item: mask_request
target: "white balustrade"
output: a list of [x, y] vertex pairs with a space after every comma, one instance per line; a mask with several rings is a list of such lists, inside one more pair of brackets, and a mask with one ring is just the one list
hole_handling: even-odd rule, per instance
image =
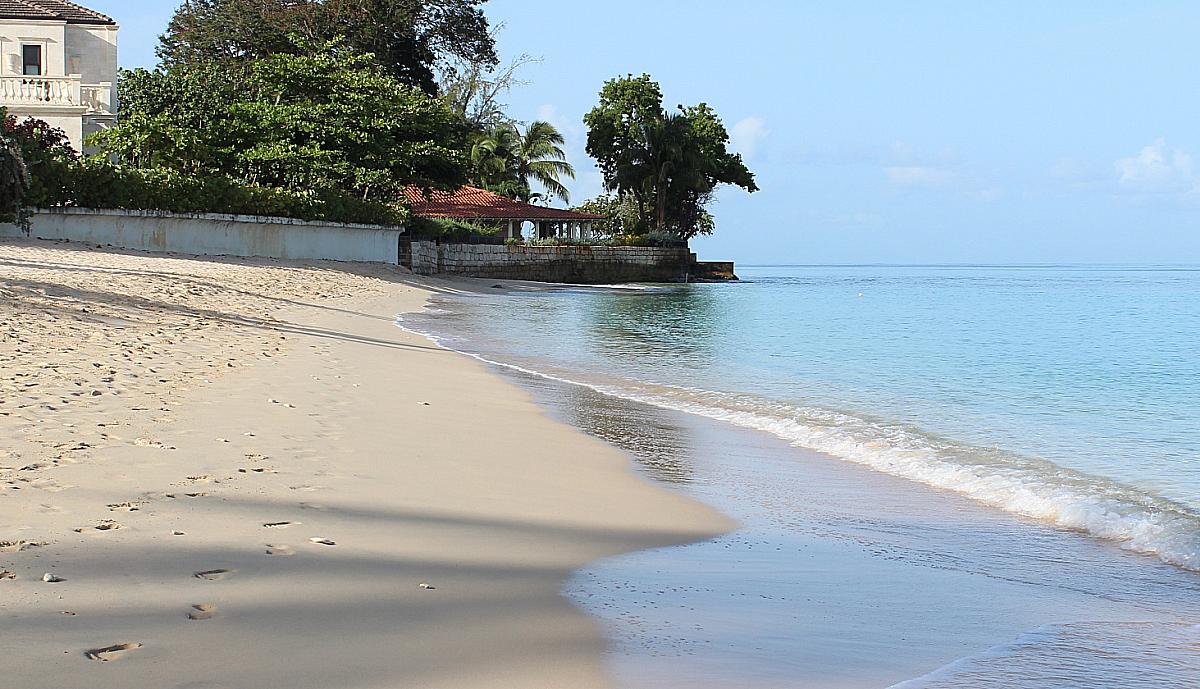
[[111, 113], [112, 96], [113, 88], [111, 84], [95, 84], [83, 85], [78, 78], [65, 77], [16, 76], [0, 78], [0, 106], [16, 107], [83, 107], [93, 113]]

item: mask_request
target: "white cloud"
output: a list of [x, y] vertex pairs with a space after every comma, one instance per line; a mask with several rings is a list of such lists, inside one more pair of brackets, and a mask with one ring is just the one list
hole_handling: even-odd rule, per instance
[[1195, 194], [1200, 192], [1200, 180], [1195, 171], [1191, 155], [1181, 149], [1170, 149], [1164, 139], [1160, 138], [1140, 151], [1137, 155], [1116, 161], [1117, 184], [1122, 191], [1135, 194]]
[[734, 124], [730, 132], [731, 143], [735, 151], [741, 154], [747, 162], [752, 161], [756, 156], [759, 145], [768, 137], [769, 132], [763, 119], [756, 117], [747, 117]]
[[898, 166], [889, 166], [882, 168], [890, 183], [897, 186], [912, 187], [937, 187], [944, 186], [955, 178], [954, 172], [946, 168], [928, 165], [902, 165]]

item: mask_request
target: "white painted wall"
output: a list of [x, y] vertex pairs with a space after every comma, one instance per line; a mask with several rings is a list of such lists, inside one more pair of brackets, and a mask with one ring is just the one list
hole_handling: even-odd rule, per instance
[[19, 118], [36, 117], [64, 130], [77, 150], [83, 150], [83, 140], [89, 134], [113, 125], [118, 107], [116, 86], [118, 75], [118, 26], [78, 24], [57, 21], [17, 20], [0, 20], [0, 78], [19, 79], [23, 77], [22, 46], [36, 44], [43, 47], [43, 77], [55, 79], [70, 79], [80, 87], [80, 101], [69, 105], [50, 103], [7, 102], [0, 96], [0, 105]]
[[44, 76], [67, 76], [66, 65], [66, 23], [61, 21], [47, 21], [4, 19], [0, 21], [0, 76], [21, 76], [23, 68], [21, 46], [27, 44], [37, 44], [43, 46]]
[[[128, 249], [198, 255], [246, 256], [291, 259], [312, 259], [399, 264], [399, 239], [405, 228], [311, 222], [288, 219], [209, 214], [188, 215], [151, 211], [57, 209], [38, 212], [32, 219], [32, 238], [73, 241]], [[22, 231], [13, 225], [0, 225], [0, 237], [22, 237]]]

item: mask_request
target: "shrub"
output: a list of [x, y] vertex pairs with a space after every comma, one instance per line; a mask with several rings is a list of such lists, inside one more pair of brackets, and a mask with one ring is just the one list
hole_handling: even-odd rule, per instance
[[444, 239], [451, 241], [467, 243], [498, 243], [499, 236], [506, 228], [499, 225], [487, 225], [456, 219], [430, 218], [413, 218], [406, 224], [410, 234], [417, 237]]
[[215, 213], [283, 217], [307, 220], [385, 225], [401, 225], [407, 220], [407, 212], [401, 207], [358, 199], [336, 191], [300, 191], [240, 184], [226, 177], [189, 175], [172, 169], [154, 168], [127, 168], [96, 159], [78, 161], [71, 167], [65, 203], [54, 204], [91, 208], [114, 208], [130, 210], [159, 210], [180, 213]]
[[4, 135], [17, 144], [26, 168], [28, 179], [22, 202], [27, 207], [43, 207], [60, 203], [63, 199], [71, 164], [79, 158], [78, 153], [72, 148], [64, 131], [53, 127], [41, 120], [29, 118], [19, 122], [15, 116], [4, 116], [3, 121]]

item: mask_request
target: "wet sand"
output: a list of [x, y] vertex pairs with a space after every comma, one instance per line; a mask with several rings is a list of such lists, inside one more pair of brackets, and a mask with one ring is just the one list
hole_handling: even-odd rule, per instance
[[415, 282], [400, 270], [331, 264], [168, 257], [8, 240], [0, 245], [0, 523], [0, 625], [5, 685], [21, 689], [435, 687], [611, 687], [601, 654], [607, 645], [599, 625], [560, 595], [571, 572], [600, 557], [710, 537], [733, 525], [712, 509], [639, 478], [620, 451], [546, 417], [526, 394], [478, 365], [394, 326], [396, 314], [421, 307], [430, 291], [459, 289], [457, 285]]

